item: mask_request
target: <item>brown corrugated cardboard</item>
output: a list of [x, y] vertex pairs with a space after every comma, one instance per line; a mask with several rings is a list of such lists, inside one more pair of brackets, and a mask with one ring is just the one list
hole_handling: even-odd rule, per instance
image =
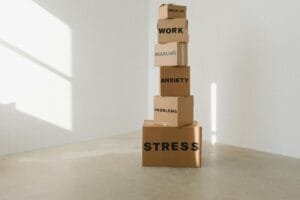
[[201, 159], [202, 137], [202, 128], [195, 122], [191, 125], [186, 126], [182, 127], [167, 127], [159, 125], [154, 124], [154, 122], [150, 120], [145, 120], [143, 127], [143, 141], [142, 162], [143, 166], [178, 167], [201, 167]]
[[170, 43], [160, 44], [156, 44], [155, 47], [155, 66], [186, 66], [188, 63], [187, 57], [188, 53], [187, 52], [187, 45], [186, 43], [182, 43], [172, 42]]
[[160, 92], [161, 96], [189, 96], [190, 94], [190, 67], [186, 66], [187, 67], [176, 67], [162, 66], [164, 67], [160, 67]]
[[162, 4], [159, 8], [159, 19], [176, 18], [186, 18], [186, 6], [183, 6], [171, 4]]
[[191, 124], [193, 123], [193, 96], [183, 97], [170, 97], [154, 96], [154, 122], [157, 124], [163, 125], [167, 126], [178, 127]]
[[178, 42], [181, 42], [188, 43], [189, 38], [188, 31], [188, 22], [186, 19], [180, 18], [176, 18], [178, 19], [159, 19], [158, 22], [157, 26], [158, 32], [158, 43]]

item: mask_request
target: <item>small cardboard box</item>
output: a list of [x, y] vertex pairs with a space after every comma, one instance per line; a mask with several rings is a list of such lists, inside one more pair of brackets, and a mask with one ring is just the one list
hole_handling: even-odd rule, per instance
[[183, 97], [170, 97], [154, 96], [154, 122], [157, 124], [168, 126], [177, 127], [188, 125], [193, 123], [193, 96]]
[[155, 66], [186, 66], [188, 63], [187, 57], [188, 55], [187, 45], [186, 43], [182, 43], [172, 42], [173, 43], [157, 44], [155, 46]]
[[160, 67], [160, 92], [161, 96], [190, 96], [190, 68], [189, 66], [183, 67], [176, 67], [162, 66], [164, 67]]
[[157, 125], [151, 120], [145, 120], [143, 127], [143, 138], [142, 165], [145, 166], [170, 167], [201, 167], [201, 160], [202, 138], [202, 128], [195, 122], [191, 125], [186, 126], [182, 127], [168, 127]]
[[186, 18], [186, 6], [177, 5], [171, 4], [162, 4], [159, 8], [159, 19], [176, 18]]
[[188, 30], [188, 21], [185, 19], [181, 18], [178, 18], [174, 19], [159, 19], [158, 22], [157, 26], [158, 34], [158, 43], [163, 44], [161, 43], [177, 42], [181, 42], [188, 43], [189, 39]]

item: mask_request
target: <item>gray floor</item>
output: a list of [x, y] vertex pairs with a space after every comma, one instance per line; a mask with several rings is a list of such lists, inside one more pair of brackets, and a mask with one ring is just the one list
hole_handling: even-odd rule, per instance
[[203, 168], [199, 169], [157, 168], [141, 168], [140, 139], [140, 133], [116, 137], [60, 147], [15, 155], [0, 157], [0, 200], [50, 200], [117, 199], [199, 199], [204, 200], [209, 199], [218, 200], [260, 200], [287, 200], [300, 200], [300, 159], [296, 159], [217, 144], [213, 146], [208, 143], [204, 144]]

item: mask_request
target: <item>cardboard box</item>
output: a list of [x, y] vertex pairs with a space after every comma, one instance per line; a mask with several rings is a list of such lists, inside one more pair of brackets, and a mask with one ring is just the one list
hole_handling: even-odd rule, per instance
[[171, 4], [162, 4], [159, 8], [159, 19], [176, 18], [186, 18], [186, 6], [177, 5]]
[[163, 96], [190, 96], [190, 67], [186, 66], [187, 67], [176, 67], [162, 66], [164, 67], [160, 67], [160, 95]]
[[176, 127], [180, 127], [186, 125], [192, 124], [193, 122], [193, 96], [183, 97], [170, 97], [154, 96], [154, 122], [157, 124], [168, 126]]
[[157, 26], [158, 32], [158, 43], [163, 43], [176, 42], [181, 42], [188, 43], [189, 39], [188, 30], [188, 22], [186, 19], [180, 18], [176, 18], [178, 19], [159, 19], [158, 22]]
[[155, 46], [155, 66], [186, 66], [188, 63], [188, 59], [187, 61], [188, 54], [187, 45], [186, 43], [182, 43], [172, 42], [173, 43], [157, 44]]
[[173, 167], [201, 167], [201, 160], [202, 138], [202, 128], [195, 121], [192, 125], [181, 127], [168, 127], [157, 125], [152, 121], [145, 120], [143, 127], [143, 141], [142, 162], [143, 166], [150, 166]]

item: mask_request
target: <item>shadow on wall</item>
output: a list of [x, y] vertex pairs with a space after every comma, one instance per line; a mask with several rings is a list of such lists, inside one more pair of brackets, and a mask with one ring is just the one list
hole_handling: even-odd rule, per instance
[[[298, 122], [300, 117], [300, 109], [299, 105], [300, 99], [300, 78], [299, 57], [300, 45], [299, 40], [300, 28], [294, 24], [299, 24], [299, 2], [293, 1], [267, 1], [263, 3], [259, 1], [227, 2], [219, 0], [217, 5], [215, 1], [188, 1], [189, 5], [190, 33], [190, 63], [193, 70], [191, 74], [192, 88], [195, 99], [195, 115], [203, 125], [204, 136], [211, 135], [216, 138], [218, 142], [297, 157], [300, 155], [299, 146]], [[212, 82], [217, 84], [217, 111], [215, 116], [209, 109], [213, 103], [209, 97]], [[214, 118], [217, 122], [217, 129], [215, 134], [211, 126]], [[151, 2], [150, 7], [158, 6], [159, 2]], [[150, 14], [153, 25], [156, 16]]]
[[[138, 38], [126, 26], [125, 20], [129, 23], [133, 22], [138, 14], [133, 12], [129, 17], [126, 9], [118, 10], [123, 17], [121, 20], [114, 17], [115, 3], [106, 3], [105, 7], [100, 1], [79, 2], [75, 4], [71, 1], [26, 0], [21, 2], [14, 0], [0, 3], [0, 121], [0, 155], [5, 154], [94, 138], [107, 134], [128, 132], [136, 129], [140, 124], [138, 119], [143, 119], [146, 108], [146, 70], [138, 66], [147, 55], [138, 58], [129, 51], [119, 54], [117, 47], [121, 50], [128, 46], [128, 41], [137, 41], [131, 44], [139, 50], [142, 39], [148, 35]], [[136, 104], [134, 93], [141, 95], [145, 91], [145, 99], [141, 99], [141, 104]], [[128, 2], [119, 1], [117, 5], [123, 8], [129, 7]], [[137, 74], [144, 74], [145, 77], [132, 74], [131, 70], [136, 70]], [[124, 59], [131, 60], [132, 65], [128, 67]], [[128, 110], [130, 110], [134, 117], [127, 117]], [[125, 77], [131, 77], [132, 81], [124, 81]], [[145, 80], [145, 87], [139, 82]], [[115, 120], [118, 115], [118, 127]], [[115, 60], [114, 55], [119, 57]]]
[[[257, 51], [257, 47], [254, 46], [255, 42], [244, 42], [241, 46], [240, 53], [237, 57], [236, 63], [234, 63], [232, 71], [232, 80], [230, 81], [231, 85], [231, 90], [228, 95], [229, 101], [227, 102], [232, 102], [227, 106], [230, 108], [231, 116], [233, 120], [228, 121], [228, 125], [231, 129], [229, 132], [230, 138], [234, 138], [234, 143], [236, 144], [244, 145], [248, 144], [255, 145], [255, 142], [253, 142], [253, 138], [257, 137], [258, 127], [260, 127], [258, 119], [259, 119], [258, 112], [259, 114], [258, 100], [260, 97], [258, 93], [260, 89], [260, 71], [259, 73], [261, 67], [259, 61], [259, 56]], [[247, 41], [250, 38], [255, 41], [259, 39], [254, 34], [247, 37], [247, 33], [243, 41]]]
[[49, 139], [47, 136], [47, 134], [51, 133], [51, 142], [58, 143], [62, 140], [66, 141], [70, 141], [72, 138], [71, 131], [61, 128], [41, 119], [17, 110], [15, 102], [10, 104], [0, 104], [0, 118], [1, 122], [0, 127], [1, 132], [0, 151], [1, 154], [5, 154], [15, 152], [20, 152], [26, 149], [39, 148], [48, 147], [51, 143], [49, 145]]
[[[254, 149], [272, 152], [280, 152], [280, 143], [278, 143], [278, 131], [281, 127], [278, 116], [278, 109], [283, 102], [278, 101], [274, 92], [278, 86], [275, 76], [283, 76], [277, 71], [279, 67], [272, 63], [268, 60], [270, 55], [271, 50], [267, 51], [273, 45], [267, 37], [267, 33], [261, 22], [257, 18], [253, 18], [252, 21], [258, 20], [254, 23], [245, 23], [241, 29], [237, 34], [234, 45], [237, 49], [235, 57], [232, 61], [231, 66], [227, 66], [231, 73], [225, 78], [226, 88], [226, 93], [222, 96], [227, 98], [222, 100], [228, 103], [221, 105], [225, 107], [221, 109], [229, 114], [223, 118], [222, 125], [226, 131], [226, 135], [221, 139], [226, 143]], [[277, 58], [271, 58], [273, 62]], [[275, 47], [272, 51], [276, 52]]]

